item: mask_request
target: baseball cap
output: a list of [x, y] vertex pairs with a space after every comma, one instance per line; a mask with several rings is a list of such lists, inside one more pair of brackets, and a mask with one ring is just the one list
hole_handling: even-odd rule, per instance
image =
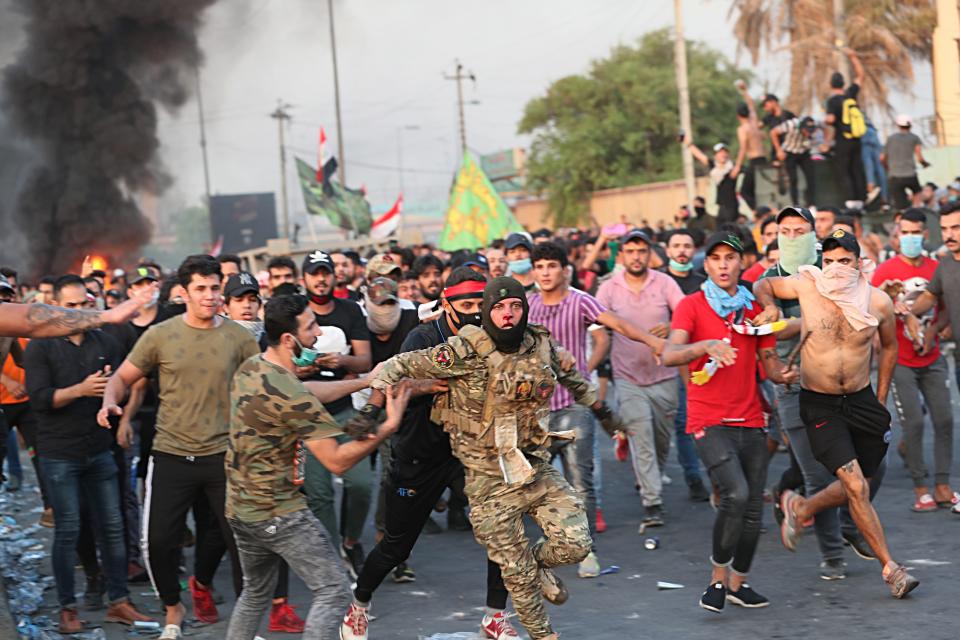
[[229, 277], [224, 288], [224, 298], [239, 297], [248, 293], [254, 293], [259, 295], [259, 284], [256, 279], [251, 273], [245, 272], [240, 272]]
[[549, 239], [553, 237], [553, 233], [549, 229], [545, 228], [541, 228], [531, 234], [533, 238], [544, 238]]
[[743, 243], [737, 235], [727, 232], [720, 231], [713, 234], [708, 238], [705, 247], [705, 255], [709, 255], [718, 245], [725, 245], [731, 248], [739, 254], [743, 255]]
[[402, 265], [395, 261], [391, 254], [382, 253], [374, 256], [368, 260], [365, 269], [365, 276], [368, 280], [380, 276], [386, 276], [392, 274], [397, 271], [402, 271]]
[[836, 248], [842, 248], [851, 252], [856, 256], [860, 258], [860, 247], [859, 243], [854, 235], [842, 229], [837, 229], [822, 241], [821, 245], [824, 252], [832, 250]]
[[15, 293], [15, 289], [13, 286], [5, 276], [0, 275], [0, 289], [5, 289], [11, 292]]
[[148, 266], [139, 266], [128, 274], [129, 279], [128, 284], [133, 285], [148, 280], [156, 282], [160, 280], [160, 274], [154, 267]]
[[512, 233], [506, 238], [504, 246], [506, 250], [515, 248], [519, 246], [523, 246], [532, 251], [532, 242], [525, 234], [519, 233]]
[[464, 252], [454, 256], [451, 260], [450, 265], [452, 269], [462, 266], [470, 267], [475, 266], [480, 268], [485, 271], [488, 270], [489, 265], [486, 257], [482, 254], [470, 252]]
[[899, 127], [911, 127], [912, 123], [910, 116], [906, 114], [898, 114], [895, 119], [895, 124]]
[[771, 93], [767, 93], [764, 97], [761, 103], [765, 103], [771, 101], [779, 102], [779, 99], [775, 94]]
[[367, 287], [366, 292], [366, 296], [372, 304], [379, 306], [388, 302], [397, 302], [398, 298], [397, 293], [397, 283], [393, 280], [389, 278], [380, 276], [374, 279]]
[[798, 216], [802, 218], [810, 224], [815, 225], [815, 219], [813, 215], [808, 209], [804, 207], [789, 206], [782, 209], [777, 215], [776, 220], [778, 224], [786, 217], [791, 216]]
[[712, 148], [714, 152], [718, 152], [722, 150], [728, 150], [728, 146], [724, 143], [722, 142], [718, 142]]
[[304, 257], [301, 272], [313, 275], [321, 268], [327, 269], [330, 273], [334, 273], [334, 264], [329, 254], [320, 250], [316, 250]]
[[637, 228], [629, 231], [621, 237], [620, 241], [621, 245], [626, 244], [635, 240], [641, 240], [649, 246], [652, 246], [652, 242], [648, 235], [642, 230]]

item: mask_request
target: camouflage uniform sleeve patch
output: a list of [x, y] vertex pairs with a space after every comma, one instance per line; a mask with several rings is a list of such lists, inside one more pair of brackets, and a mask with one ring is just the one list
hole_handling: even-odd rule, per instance
[[432, 358], [437, 367], [444, 369], [449, 369], [453, 366], [455, 358], [454, 352], [451, 346], [447, 344], [443, 344], [433, 348]]

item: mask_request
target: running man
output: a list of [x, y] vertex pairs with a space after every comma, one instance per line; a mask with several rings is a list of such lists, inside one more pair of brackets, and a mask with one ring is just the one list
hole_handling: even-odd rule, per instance
[[[891, 415], [884, 407], [897, 357], [896, 325], [893, 304], [885, 293], [870, 286], [863, 271], [859, 243], [854, 235], [839, 229], [822, 241], [822, 270], [812, 265], [803, 265], [796, 276], [765, 278], [754, 285], [754, 294], [765, 311], [754, 320], [758, 324], [774, 321], [780, 316], [774, 300], [800, 300], [802, 328], [800, 410], [815, 458], [836, 475], [837, 480], [815, 495], [804, 498], [789, 490], [783, 492], [780, 503], [785, 516], [781, 528], [781, 537], [786, 549], [795, 550], [803, 525], [821, 510], [848, 504], [853, 518], [882, 567], [882, 575], [895, 598], [902, 598], [920, 583], [892, 559], [880, 521], [870, 501], [869, 481], [885, 458], [891, 434]], [[876, 395], [870, 382], [870, 362], [873, 339], [879, 333], [880, 343], [877, 391]]]

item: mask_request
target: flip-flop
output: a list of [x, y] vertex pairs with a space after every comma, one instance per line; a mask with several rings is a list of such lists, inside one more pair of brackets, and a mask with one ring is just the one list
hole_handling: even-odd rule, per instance
[[945, 501], [937, 500], [936, 503], [939, 508], [950, 508], [956, 505], [960, 504], [960, 493], [954, 491], [950, 500]]
[[929, 512], [936, 511], [938, 507], [931, 494], [925, 493], [918, 497], [911, 509], [913, 512]]

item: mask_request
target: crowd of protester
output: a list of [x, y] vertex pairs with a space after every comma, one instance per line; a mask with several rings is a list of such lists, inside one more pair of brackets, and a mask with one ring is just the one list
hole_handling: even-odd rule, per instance
[[[11, 267], [0, 268], [0, 302], [37, 302], [71, 308], [110, 308], [141, 288], [157, 287], [157, 299], [130, 322], [68, 337], [2, 341], [0, 452], [8, 492], [20, 491], [23, 480], [19, 451], [24, 448], [38, 476], [44, 511], [39, 524], [56, 529], [52, 556], [63, 632], [82, 630], [73, 582], [77, 557], [86, 577], [84, 608], [108, 607], [107, 620], [130, 623], [148, 618], [130, 602], [128, 583], [151, 581], [166, 610], [168, 623], [183, 620], [180, 581], [186, 575], [195, 617], [206, 623], [220, 618], [212, 580], [225, 553], [230, 555], [235, 592], [241, 594], [240, 529], [226, 505], [230, 488], [224, 460], [231, 417], [230, 381], [246, 360], [279, 342], [264, 327], [265, 302], [300, 293], [320, 328], [314, 344], [292, 344], [297, 376], [303, 381], [343, 383], [321, 403], [339, 426], [368, 410], [365, 374], [401, 351], [417, 326], [453, 327], [477, 323], [476, 302], [448, 300], [444, 293], [462, 282], [512, 276], [529, 297], [531, 321], [546, 326], [623, 418], [625, 430], [612, 444], [634, 474], [641, 527], [665, 524], [663, 485], [680, 480], [667, 476], [666, 464], [674, 448], [691, 501], [713, 502], [758, 529], [757, 501], [719, 501], [717, 460], [702, 460], [693, 438], [704, 417], [687, 402], [691, 374], [685, 366], [669, 366], [635, 336], [637, 328], [663, 339], [679, 328], [695, 333], [693, 297], [713, 286], [703, 263], [721, 243], [739, 255], [736, 275], [746, 291], [764, 277], [793, 274], [800, 265], [818, 263], [824, 241], [851, 236], [874, 286], [888, 294], [896, 308], [898, 353], [892, 391], [900, 436], [895, 445], [916, 487], [912, 511], [960, 510], [951, 481], [953, 421], [945, 348], [960, 320], [960, 179], [943, 189], [917, 180], [917, 165], [927, 165], [909, 117], [897, 117], [898, 131], [880, 147], [873, 126], [853, 115], [863, 71], [852, 53], [855, 81], [848, 86], [836, 73], [824, 123], [788, 112], [771, 93], [761, 100], [762, 120], [747, 92], [738, 115], [738, 154], [717, 142], [710, 157], [686, 140], [716, 185], [718, 212], [710, 215], [702, 197], [652, 226], [636, 215], [625, 228], [591, 226], [510, 234], [476, 250], [442, 251], [430, 244], [390, 246], [387, 251], [314, 250], [298, 261], [278, 255], [255, 273], [237, 255], [189, 256], [175, 271], [145, 259], [131, 268], [53, 275], [29, 281]], [[361, 542], [373, 512], [374, 540], [384, 539], [384, 491], [392, 464], [421, 454], [425, 444], [397, 435], [362, 453], [365, 460], [348, 468], [311, 451], [300, 459], [298, 490], [355, 580], [368, 560]], [[794, 396], [753, 364], [743, 375], [759, 388], [758, 415], [771, 434], [744, 452], [765, 475], [767, 457], [788, 445], [792, 464], [783, 477], [765, 485], [775, 506], [786, 489], [814, 494], [831, 480], [802, 445]], [[583, 579], [600, 575], [596, 539], [605, 529], [599, 448], [605, 445], [591, 414], [575, 406], [569, 393], [559, 391], [551, 400], [551, 428], [576, 430], [576, 442], [557, 451], [558, 463], [585, 502], [595, 547], [578, 568]], [[836, 510], [815, 519], [824, 579], [844, 578], [843, 541], [864, 557], [874, 556], [846, 513]], [[795, 207], [775, 213], [756, 199], [754, 171], [770, 162], [785, 166]], [[306, 623], [287, 602], [289, 568], [282, 563], [273, 587], [269, 629], [301, 633]], [[833, 205], [820, 201], [811, 162], [829, 149], [836, 163], [847, 201]], [[450, 493], [431, 506], [453, 530], [471, 529], [463, 486], [449, 480]], [[513, 637], [505, 617], [492, 621], [507, 604], [503, 587], [488, 594], [488, 637]], [[863, 207], [881, 197], [896, 213], [882, 231], [865, 229]], [[406, 558], [379, 554], [374, 561], [398, 583], [418, 579]], [[729, 586], [745, 606], [763, 606], [744, 581], [752, 549], [732, 571], [741, 577]], [[933, 424], [932, 474], [923, 453], [925, 415]], [[343, 479], [342, 505], [335, 505], [334, 475]], [[184, 566], [183, 548], [195, 546], [193, 567]], [[425, 420], [425, 407], [412, 402], [407, 411]], [[785, 359], [793, 344], [782, 340], [780, 356]], [[259, 613], [244, 610], [255, 630]], [[798, 170], [805, 176], [805, 191], [798, 190]], [[785, 318], [800, 313], [784, 305]], [[879, 486], [882, 469], [870, 480]], [[427, 528], [441, 528], [428, 516]]]

